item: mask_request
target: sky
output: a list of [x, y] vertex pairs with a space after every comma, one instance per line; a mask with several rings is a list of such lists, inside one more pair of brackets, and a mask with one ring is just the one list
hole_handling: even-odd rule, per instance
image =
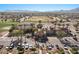
[[79, 4], [0, 4], [0, 11], [14, 10], [23, 10], [36, 11], [51, 11], [64, 10], [68, 10], [72, 9], [77, 8], [79, 7]]

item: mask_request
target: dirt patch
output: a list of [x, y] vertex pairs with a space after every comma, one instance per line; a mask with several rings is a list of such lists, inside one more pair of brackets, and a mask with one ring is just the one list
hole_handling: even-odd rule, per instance
[[0, 32], [0, 37], [1, 37], [7, 33], [9, 31], [4, 31], [6, 32]]

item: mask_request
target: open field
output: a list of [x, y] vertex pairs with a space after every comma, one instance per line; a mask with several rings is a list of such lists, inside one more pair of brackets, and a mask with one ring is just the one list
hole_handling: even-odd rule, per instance
[[56, 19], [51, 19], [50, 17], [44, 16], [33, 16], [25, 20], [28, 22], [38, 22], [40, 20], [44, 23], [51, 21], [54, 21]]

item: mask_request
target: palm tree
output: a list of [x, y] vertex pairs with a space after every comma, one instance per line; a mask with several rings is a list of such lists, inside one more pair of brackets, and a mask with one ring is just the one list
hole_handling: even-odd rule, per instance
[[21, 42], [22, 44], [22, 40], [23, 32], [22, 25], [20, 25], [21, 29], [20, 28], [21, 32]]

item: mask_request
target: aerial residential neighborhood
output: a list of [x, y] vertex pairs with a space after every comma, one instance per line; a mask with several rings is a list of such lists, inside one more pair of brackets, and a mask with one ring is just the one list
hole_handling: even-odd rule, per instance
[[66, 11], [62, 10], [64, 11], [52, 11], [54, 12], [50, 11], [51, 12], [47, 11], [43, 12], [42, 10], [42, 12], [36, 11], [28, 11], [20, 10], [16, 11], [18, 10], [4, 11], [0, 12], [0, 54], [79, 54], [79, 8], [73, 8], [75, 9], [70, 10], [72, 9]]

